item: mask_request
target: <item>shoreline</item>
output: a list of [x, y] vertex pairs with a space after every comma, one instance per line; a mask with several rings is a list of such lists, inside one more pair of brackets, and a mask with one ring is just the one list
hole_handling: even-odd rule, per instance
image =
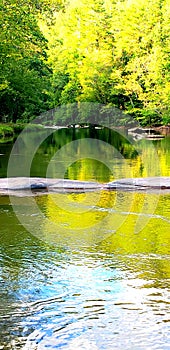
[[[10, 137], [13, 137], [20, 134], [24, 129], [25, 127], [27, 132], [40, 131], [46, 129], [52, 129], [57, 131], [58, 130], [66, 128], [67, 129], [80, 129], [89, 128], [90, 126], [86, 125], [68, 125], [64, 126], [60, 125], [45, 125], [37, 124], [25, 123], [27, 124], [21, 123], [10, 123], [6, 124], [4, 123], [0, 123], [0, 139], [6, 140]], [[154, 134], [157, 136], [162, 136], [162, 138], [170, 135], [170, 126], [169, 124], [167, 125], [158, 126], [134, 127], [135, 128], [120, 126], [114, 127], [110, 126], [110, 129], [123, 129], [127, 130], [128, 133], [136, 136], [141, 135], [146, 136], [152, 134], [154, 139]], [[102, 126], [92, 125], [93, 129], [102, 129], [106, 126]]]

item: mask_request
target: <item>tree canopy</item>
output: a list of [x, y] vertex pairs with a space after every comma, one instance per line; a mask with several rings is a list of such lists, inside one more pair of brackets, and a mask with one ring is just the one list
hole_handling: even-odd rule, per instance
[[38, 0], [33, 2], [21, 0], [3, 0], [1, 7], [0, 21], [2, 28], [0, 35], [1, 55], [0, 82], [0, 102], [2, 110], [0, 116], [7, 116], [13, 120], [21, 118], [29, 118], [51, 108], [75, 102], [96, 102], [115, 107], [132, 115], [143, 124], [170, 123], [170, 64], [169, 60], [170, 42], [170, 9], [168, 0], [124, 0], [120, 1], [112, 0], [71, 0], [67, 1], [55, 0]]
[[46, 63], [47, 53], [46, 55], [47, 42], [40, 30], [35, 15], [35, 8], [28, 2], [12, 0], [3, 0], [0, 6], [0, 24], [2, 29], [0, 33], [0, 99], [1, 111], [0, 115], [2, 119], [15, 121], [20, 118], [27, 120], [34, 115], [46, 109], [46, 105], [48, 97], [48, 91], [50, 80], [50, 70]]

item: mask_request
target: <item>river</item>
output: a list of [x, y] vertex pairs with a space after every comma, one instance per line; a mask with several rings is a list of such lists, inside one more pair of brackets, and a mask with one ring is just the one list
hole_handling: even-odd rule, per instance
[[[0, 349], [44, 350], [49, 349], [130, 350], [168, 350], [170, 342], [170, 230], [170, 194], [162, 192], [155, 193], [112, 191], [96, 191], [96, 192], [40, 194], [32, 198], [0, 196], [1, 243], [0, 253]], [[20, 139], [20, 147], [15, 147], [11, 162], [12, 176], [27, 176], [27, 165], [30, 165], [30, 176], [42, 176], [102, 182], [108, 182], [118, 178], [156, 176], [170, 176], [170, 138], [152, 141], [143, 139], [136, 141], [118, 132], [105, 129], [98, 130], [80, 129], [61, 129], [50, 134], [46, 131], [37, 133], [29, 132]], [[0, 142], [0, 177], [6, 177], [8, 173], [8, 163], [14, 141]], [[35, 139], [40, 141], [37, 149]], [[40, 134], [43, 134], [43, 142]]]

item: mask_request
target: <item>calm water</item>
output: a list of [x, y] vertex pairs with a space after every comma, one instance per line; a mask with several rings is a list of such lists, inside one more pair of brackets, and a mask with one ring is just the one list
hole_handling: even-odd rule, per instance
[[[108, 350], [112, 349], [143, 350], [165, 350], [170, 348], [170, 303], [169, 292], [170, 282], [170, 194], [153, 194], [103, 191], [92, 193], [40, 195], [34, 198], [14, 198], [0, 196], [0, 232], [1, 236], [0, 257], [0, 349], [42, 350], [47, 349], [71, 349]], [[21, 140], [22, 146], [14, 151], [14, 176], [25, 175], [26, 167], [31, 158], [31, 175], [61, 177], [84, 180], [94, 180], [105, 182], [124, 177], [151, 176], [161, 175], [170, 176], [170, 139], [151, 142], [146, 140], [128, 142], [127, 138], [106, 130], [66, 130], [62, 129], [49, 136], [45, 134], [45, 142], [41, 143], [41, 136], [34, 133], [25, 134]], [[0, 177], [6, 176], [8, 160], [12, 147], [12, 143], [0, 143]], [[35, 142], [39, 138], [39, 147], [34, 156], [30, 155]], [[12, 202], [15, 207], [13, 212]]]

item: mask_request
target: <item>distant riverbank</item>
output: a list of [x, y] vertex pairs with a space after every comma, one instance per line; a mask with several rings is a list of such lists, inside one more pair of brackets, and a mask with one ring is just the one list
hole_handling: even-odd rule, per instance
[[43, 128], [43, 126], [39, 125], [32, 124], [30, 123], [28, 127], [28, 124], [20, 123], [0, 123], [0, 139], [12, 137], [15, 135], [19, 134], [25, 127], [27, 127], [27, 131], [35, 131], [39, 130]]
[[[0, 140], [5, 139], [13, 137], [15, 135], [19, 134], [25, 128], [27, 128], [27, 131], [36, 131], [41, 130], [45, 127], [46, 128], [48, 128], [48, 126], [41, 125], [39, 124], [34, 124], [28, 123], [30, 124], [20, 123], [0, 123]], [[144, 131], [147, 130], [149, 129], [154, 131], [152, 132], [157, 132], [161, 134], [162, 135], [166, 136], [170, 135], [170, 125], [164, 125], [160, 126], [156, 126], [158, 127], [152, 126], [150, 126], [143, 128], [140, 129]], [[68, 127], [66, 126], [49, 126], [51, 128], [58, 129]], [[78, 125], [79, 127], [83, 127], [82, 126]], [[75, 126], [76, 128], [77, 126], [77, 125]], [[68, 128], [70, 127], [69, 125]]]

